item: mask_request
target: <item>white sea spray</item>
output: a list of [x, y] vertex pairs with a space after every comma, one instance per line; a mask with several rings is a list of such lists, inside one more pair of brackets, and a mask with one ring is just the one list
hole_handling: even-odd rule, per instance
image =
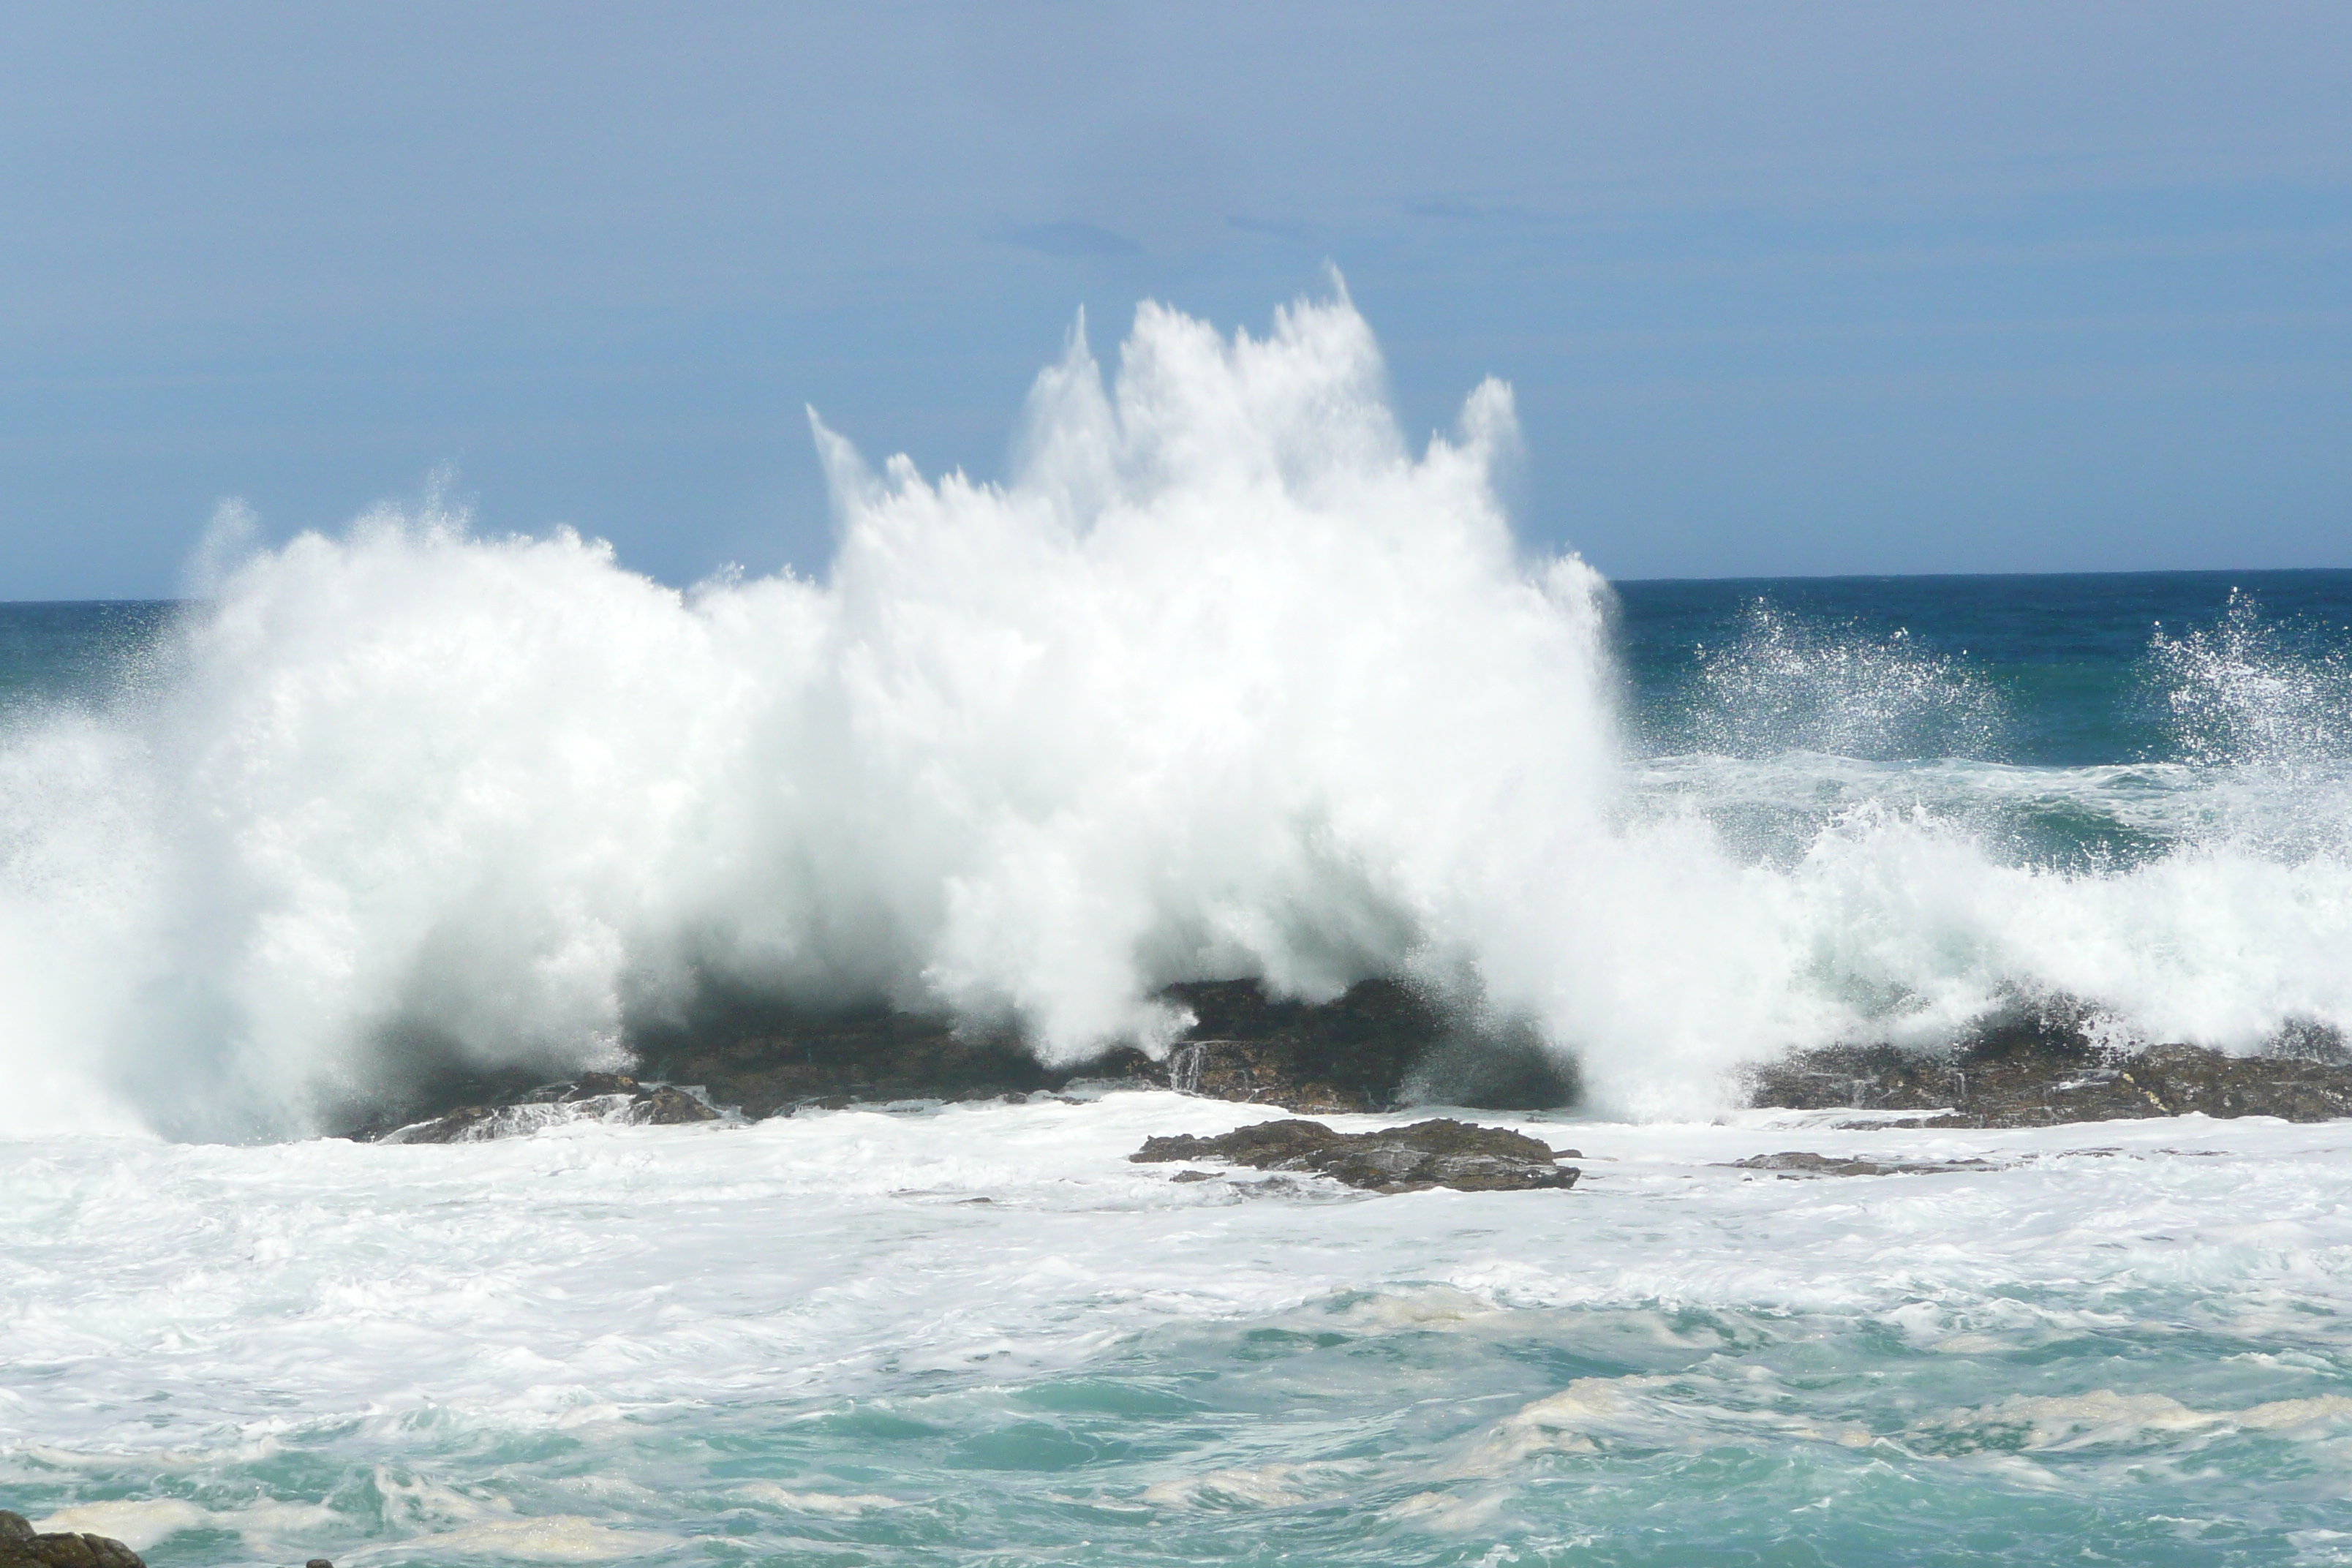
[[[1185, 1021], [1154, 994], [1173, 980], [1247, 975], [1310, 999], [1381, 973], [1473, 993], [1577, 1057], [1597, 1105], [1645, 1116], [1713, 1110], [1739, 1063], [1787, 1047], [1852, 1036], [1929, 1039], [2018, 994], [2077, 997], [2126, 1035], [2254, 1048], [2289, 1026], [2352, 1025], [2352, 889], [2341, 825], [2343, 742], [2325, 701], [2296, 710], [2297, 765], [2253, 772], [2209, 760], [2162, 786], [2160, 847], [2114, 866], [2051, 866], [2009, 853], [1954, 803], [1990, 777], [1950, 763], [1939, 778], [1864, 763], [1921, 726], [1967, 740], [1998, 708], [1967, 668], [1890, 644], [1844, 651], [1768, 617], [1707, 670], [1722, 731], [1685, 803], [1644, 790], [1617, 733], [1604, 585], [1576, 556], [1533, 554], [1516, 542], [1495, 478], [1519, 439], [1507, 388], [1480, 385], [1452, 432], [1416, 447], [1396, 426], [1372, 333], [1344, 296], [1288, 308], [1260, 338], [1145, 306], [1108, 383], [1080, 338], [1036, 384], [1010, 479], [926, 478], [904, 457], [873, 467], [818, 424], [840, 529], [828, 573], [666, 588], [573, 534], [501, 538], [436, 498], [258, 552], [208, 550], [209, 605], [189, 616], [138, 701], [14, 729], [0, 748], [0, 1057], [30, 1121], [249, 1137], [301, 1129], [338, 1102], [437, 1065], [616, 1066], [631, 1024], [677, 1015], [708, 983], [809, 1004], [874, 1000], [1018, 1026], [1041, 1058], [1072, 1063], [1118, 1040], [1158, 1049]], [[1766, 847], [1726, 831], [1703, 801], [1823, 746], [1843, 794]], [[2270, 689], [2201, 644], [2172, 658], [2206, 731]], [[2137, 811], [2141, 777], [2079, 786]]]

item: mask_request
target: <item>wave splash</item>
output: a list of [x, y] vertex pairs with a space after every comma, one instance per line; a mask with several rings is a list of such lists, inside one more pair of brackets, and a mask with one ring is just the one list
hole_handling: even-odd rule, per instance
[[[665, 588], [576, 536], [487, 538], [444, 504], [372, 512], [338, 539], [309, 533], [226, 572], [137, 702], [19, 726], [0, 748], [0, 978], [12, 1016], [2, 1051], [36, 1125], [110, 1121], [181, 1134], [271, 1136], [433, 1064], [614, 1067], [632, 1026], [682, 1016], [705, 984], [816, 1005], [882, 1002], [1017, 1029], [1048, 1062], [1076, 1062], [1119, 1040], [1161, 1048], [1187, 1022], [1154, 995], [1173, 981], [1244, 976], [1316, 1000], [1371, 974], [1406, 976], [1538, 1028], [1611, 1110], [1656, 1116], [1712, 1109], [1738, 1064], [1790, 1045], [1946, 1032], [2020, 991], [2090, 997], [2130, 1032], [2250, 1048], [2296, 1021], [2352, 1024], [2352, 878], [2332, 850], [2286, 856], [2204, 840], [2112, 875], [2006, 862], [1948, 818], [1890, 795], [1838, 812], [1791, 862], [1744, 855], [1697, 811], [1629, 810], [1606, 637], [1608, 589], [1576, 556], [1531, 557], [1516, 543], [1495, 480], [1518, 441], [1508, 389], [1480, 385], [1453, 431], [1414, 450], [1389, 410], [1375, 339], [1344, 296], [1287, 308], [1261, 339], [1146, 305], [1108, 383], [1080, 335], [1035, 384], [1011, 479], [926, 479], [903, 457], [874, 468], [819, 423], [840, 529], [830, 574]], [[1831, 672], [1849, 686], [1885, 667], [1934, 695], [1948, 672], [1877, 654]], [[1822, 661], [1766, 626], [1758, 635], [1781, 667]]]
[[1851, 626], [1815, 626], [1797, 620], [1759, 597], [1747, 608], [1737, 642], [1697, 651], [1693, 705], [1685, 724], [1705, 752], [1738, 758], [1769, 757], [1797, 749], [1860, 759], [1981, 754], [2000, 738], [2005, 715], [2000, 695], [1959, 658], [1916, 649], [1904, 631], [1876, 638]]

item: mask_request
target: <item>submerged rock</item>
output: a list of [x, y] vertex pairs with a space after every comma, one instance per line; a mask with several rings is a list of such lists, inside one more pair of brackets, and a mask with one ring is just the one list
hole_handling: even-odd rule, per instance
[[1838, 1047], [1801, 1052], [1750, 1072], [1750, 1104], [1761, 1108], [1942, 1111], [1924, 1125], [1996, 1128], [2201, 1113], [2216, 1117], [2271, 1116], [2292, 1121], [2317, 1121], [2352, 1115], [2352, 1066], [2308, 1056], [2236, 1057], [2204, 1047], [2172, 1043], [2127, 1051], [2098, 1045], [2072, 1018], [2025, 1015], [1999, 1019], [1948, 1054], [1919, 1054], [1887, 1046]]
[[483, 1141], [523, 1134], [571, 1121], [592, 1120], [620, 1125], [668, 1125], [718, 1120], [720, 1112], [691, 1091], [667, 1084], [648, 1086], [623, 1074], [591, 1072], [572, 1080], [538, 1087], [518, 1100], [503, 1104], [462, 1106], [438, 1117], [394, 1129], [374, 1141], [389, 1143], [446, 1143]]
[[0, 1568], [145, 1568], [142, 1560], [123, 1542], [108, 1537], [80, 1532], [37, 1532], [23, 1515], [0, 1510]]
[[1806, 1176], [1861, 1176], [1987, 1171], [1996, 1168], [1983, 1160], [1905, 1163], [1881, 1162], [1854, 1157], [1827, 1156], [1812, 1152], [1787, 1151], [1728, 1162], [1728, 1168], [1769, 1171], [1780, 1173], [1784, 1179], [1797, 1179]]
[[[1318, 1173], [1356, 1187], [1391, 1193], [1443, 1186], [1469, 1192], [1572, 1187], [1581, 1172], [1559, 1163], [1549, 1145], [1518, 1132], [1436, 1118], [1403, 1127], [1353, 1134], [1338, 1132], [1321, 1123], [1299, 1119], [1263, 1122], [1213, 1138], [1181, 1135], [1151, 1138], [1129, 1159], [1135, 1163], [1167, 1163], [1217, 1159], [1254, 1169]], [[1179, 1180], [1200, 1180], [1202, 1176], [1186, 1171]]]

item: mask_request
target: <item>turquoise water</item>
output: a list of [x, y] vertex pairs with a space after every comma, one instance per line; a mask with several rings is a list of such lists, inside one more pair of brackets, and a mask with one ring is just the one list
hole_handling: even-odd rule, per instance
[[[4, 1146], [13, 1374], [0, 1482], [16, 1507], [142, 1540], [155, 1563], [625, 1561], [700, 1563], [2326, 1563], [2352, 1545], [2352, 1233], [2341, 1203], [2352, 1152], [2339, 1130], [2188, 1121], [2004, 1136], [1825, 1131], [1750, 1117], [1725, 1128], [1533, 1124], [1598, 1154], [1573, 1194], [1376, 1196], [1169, 1180], [1121, 1158], [1146, 1131], [1229, 1125], [1252, 1110], [1129, 1093], [1094, 1103], [809, 1116], [751, 1129], [572, 1129], [513, 1144], [431, 1149]], [[1997, 1167], [1950, 1175], [1783, 1181], [1721, 1163], [1771, 1148], [1918, 1149]]]

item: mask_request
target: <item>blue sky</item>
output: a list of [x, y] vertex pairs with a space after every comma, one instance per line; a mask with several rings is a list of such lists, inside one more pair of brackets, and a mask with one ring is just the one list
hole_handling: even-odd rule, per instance
[[1618, 576], [2352, 565], [2352, 5], [402, 5], [11, 6], [0, 59], [0, 598], [168, 595], [217, 500], [243, 496], [271, 535], [334, 525], [449, 466], [488, 531], [577, 525], [663, 580], [688, 583], [726, 563], [822, 571], [829, 527], [803, 404], [873, 454], [997, 474], [1023, 395], [1082, 305], [1106, 353], [1141, 297], [1254, 328], [1335, 263], [1384, 342], [1407, 423], [1437, 426], [1485, 374], [1515, 384], [1528, 443], [1521, 525]]

